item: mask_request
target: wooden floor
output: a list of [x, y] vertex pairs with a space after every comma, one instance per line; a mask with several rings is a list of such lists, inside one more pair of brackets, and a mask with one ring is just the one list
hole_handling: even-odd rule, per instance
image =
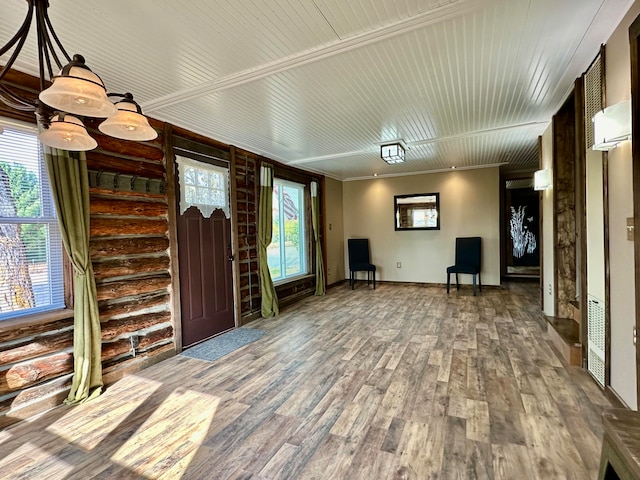
[[610, 405], [593, 382], [579, 367], [563, 367], [537, 322], [539, 294], [535, 284], [513, 283], [501, 289], [485, 289], [475, 298], [468, 286], [447, 296], [444, 287], [378, 285], [375, 291], [360, 283], [353, 292], [346, 285], [331, 289], [325, 298], [312, 297], [284, 310], [278, 318], [250, 324], [269, 332], [258, 341], [213, 363], [177, 356], [117, 383], [97, 400], [74, 408], [60, 407], [29, 423], [20, 423], [0, 433], [0, 477], [32, 479], [142, 478], [191, 479], [447, 479], [451, 478], [552, 479], [596, 479], [602, 437], [601, 410]]

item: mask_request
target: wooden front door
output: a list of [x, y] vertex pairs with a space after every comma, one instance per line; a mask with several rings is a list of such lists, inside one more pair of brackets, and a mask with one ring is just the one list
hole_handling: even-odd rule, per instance
[[229, 329], [235, 327], [234, 316], [232, 267], [231, 230], [230, 221], [219, 208], [208, 218], [204, 217], [196, 207], [192, 206], [177, 217], [178, 245], [178, 256], [180, 276], [180, 298], [181, 302], [183, 347], [187, 347]]

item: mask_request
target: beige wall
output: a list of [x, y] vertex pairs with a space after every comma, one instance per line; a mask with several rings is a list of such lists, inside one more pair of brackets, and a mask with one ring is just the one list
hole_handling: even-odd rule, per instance
[[[631, 158], [631, 142], [623, 142], [619, 147], [609, 152], [609, 207], [610, 217], [609, 230], [610, 252], [610, 293], [611, 335], [611, 388], [632, 408], [637, 408], [636, 371], [635, 366], [635, 347], [632, 342], [632, 331], [635, 319], [634, 242], [626, 240], [626, 217], [633, 217], [632, 165]], [[606, 102], [608, 106], [631, 98], [630, 88], [630, 57], [628, 27], [640, 13], [640, 2], [636, 1], [630, 10], [606, 44]]]
[[[543, 222], [542, 227], [543, 256], [542, 260], [543, 274], [542, 282], [544, 304], [543, 309], [545, 315], [551, 316], [555, 316], [555, 285], [554, 274], [555, 270], [554, 253], [553, 210], [553, 187], [541, 191], [543, 212], [542, 217]], [[541, 150], [542, 148], [540, 169], [553, 169], [553, 142], [552, 125], [551, 123], [542, 135]]]
[[326, 252], [327, 266], [326, 264], [327, 284], [330, 285], [342, 280], [345, 278], [344, 262], [344, 245], [343, 210], [343, 182], [326, 177], [325, 180], [325, 209], [326, 216], [324, 224], [325, 228]]
[[[377, 279], [384, 281], [446, 283], [446, 267], [454, 263], [455, 238], [461, 236], [479, 236], [483, 238], [482, 283], [488, 285], [500, 285], [499, 174], [498, 167], [473, 170], [460, 170], [449, 172], [344, 182], [343, 186], [344, 214], [344, 238], [365, 237], [370, 239], [372, 261], [377, 267]], [[398, 194], [427, 193], [440, 192], [441, 226], [440, 231], [394, 231], [393, 197]], [[471, 283], [471, 275], [460, 275], [461, 283]], [[345, 271], [348, 277], [347, 256], [345, 251]], [[396, 268], [399, 261], [402, 268]]]

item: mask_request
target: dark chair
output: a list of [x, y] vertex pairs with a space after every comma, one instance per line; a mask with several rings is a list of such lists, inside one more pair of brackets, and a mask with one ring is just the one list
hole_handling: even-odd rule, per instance
[[455, 265], [451, 266], [447, 268], [447, 293], [450, 293], [450, 274], [455, 272], [456, 278], [456, 288], [459, 289], [458, 274], [462, 273], [473, 275], [473, 294], [476, 295], [476, 276], [477, 274], [479, 288], [481, 292], [481, 237], [463, 237], [461, 238], [456, 238], [455, 261]]
[[375, 278], [376, 266], [370, 263], [369, 239], [348, 239], [349, 271], [350, 269], [350, 285], [352, 289], [354, 289], [355, 279], [355, 273], [359, 271], [367, 271], [367, 286], [370, 282], [370, 273], [373, 273], [373, 287], [375, 290]]

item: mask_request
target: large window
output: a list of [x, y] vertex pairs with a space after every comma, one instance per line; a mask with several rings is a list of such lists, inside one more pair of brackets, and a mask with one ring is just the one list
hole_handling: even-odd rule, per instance
[[64, 308], [64, 288], [62, 254], [62, 244], [42, 155], [35, 127], [23, 127], [10, 124], [4, 124], [0, 121], [0, 172], [0, 320], [33, 313]]
[[308, 273], [306, 260], [307, 256], [304, 211], [304, 185], [275, 178], [273, 192], [273, 225], [272, 242], [267, 249], [268, 265], [274, 282]]

